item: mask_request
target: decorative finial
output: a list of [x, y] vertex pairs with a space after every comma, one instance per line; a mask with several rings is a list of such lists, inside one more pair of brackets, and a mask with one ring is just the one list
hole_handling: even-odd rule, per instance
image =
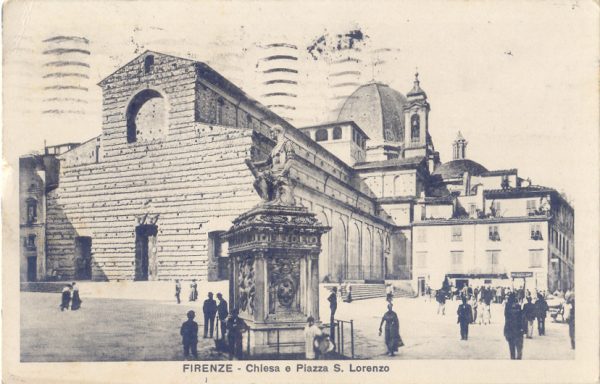
[[417, 66], [415, 69], [415, 77], [412, 90], [408, 92], [407, 96], [410, 97], [414, 97], [418, 96], [423, 98], [426, 99], [426, 95], [424, 91], [420, 88], [420, 85], [418, 68]]

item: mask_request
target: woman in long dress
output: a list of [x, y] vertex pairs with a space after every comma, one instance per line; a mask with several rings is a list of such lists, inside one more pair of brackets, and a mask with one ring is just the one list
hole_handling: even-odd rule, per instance
[[79, 289], [75, 282], [73, 282], [72, 285], [72, 293], [71, 306], [71, 310], [78, 310], [81, 306], [81, 301], [79, 293]]
[[394, 353], [397, 352], [399, 347], [403, 345], [399, 332], [399, 320], [397, 314], [392, 310], [393, 304], [389, 303], [387, 307], [388, 311], [383, 315], [380, 325], [379, 330], [379, 336], [382, 332], [382, 327], [385, 322], [385, 342], [387, 349], [387, 354], [394, 357]]
[[69, 310], [69, 305], [71, 298], [71, 290], [70, 292], [71, 287], [68, 283], [63, 289], [62, 291], [61, 298], [61, 306], [60, 304], [61, 311], [64, 311], [65, 309]]

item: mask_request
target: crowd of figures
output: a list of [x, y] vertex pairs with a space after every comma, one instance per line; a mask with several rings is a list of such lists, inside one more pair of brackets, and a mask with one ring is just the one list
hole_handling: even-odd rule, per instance
[[[504, 320], [503, 335], [508, 344], [511, 359], [522, 359], [524, 338], [533, 338], [536, 327], [538, 336], [544, 336], [546, 332], [545, 321], [549, 310], [546, 291], [533, 291], [524, 288], [494, 287], [486, 286], [476, 287], [464, 286], [459, 290], [455, 289], [445, 280], [441, 289], [434, 291], [426, 287], [426, 301], [435, 298], [438, 304], [437, 313], [445, 316], [447, 300], [460, 300], [461, 304], [457, 307], [457, 322], [460, 332], [460, 339], [465, 341], [469, 340], [469, 325], [492, 325], [492, 304], [503, 305]], [[216, 318], [218, 326], [215, 338], [217, 345], [228, 351], [230, 359], [244, 359], [243, 338], [249, 329], [236, 307], [229, 312], [227, 302], [220, 292], [216, 295], [218, 302], [213, 299], [213, 295], [210, 291], [203, 303], [204, 327], [203, 338], [213, 338]], [[308, 316], [304, 332], [305, 349], [304, 358], [309, 359], [322, 359], [335, 349], [336, 314], [339, 301], [352, 303], [352, 288], [349, 283], [332, 288], [327, 298], [330, 308], [328, 333], [319, 327], [312, 316]], [[387, 354], [392, 357], [404, 344], [400, 334], [399, 319], [393, 305], [394, 287], [387, 284], [386, 289], [387, 310], [383, 315], [379, 324], [379, 336], [383, 336]], [[182, 338], [185, 359], [192, 357], [197, 358], [198, 324], [194, 321], [195, 312], [190, 310], [187, 314], [188, 320], [182, 324], [180, 331]], [[575, 349], [575, 295], [569, 291], [563, 294], [565, 302], [564, 308], [566, 321], [569, 325], [571, 348]], [[196, 301], [198, 297], [197, 284], [194, 280], [190, 285], [189, 301]], [[177, 302], [180, 303], [181, 285], [177, 280], [176, 287]]]
[[[508, 287], [497, 287], [483, 286], [474, 288], [466, 285], [459, 289], [454, 289], [445, 278], [441, 288], [434, 293], [430, 288], [426, 288], [426, 297], [430, 298], [434, 295], [438, 304], [437, 314], [445, 315], [445, 306], [448, 299], [454, 300], [458, 299], [462, 301], [457, 310], [457, 324], [459, 324], [461, 340], [468, 340], [469, 330], [469, 324], [491, 324], [491, 304], [496, 303], [504, 306], [504, 323], [503, 334], [509, 346], [511, 359], [522, 359], [524, 337], [532, 340], [537, 323], [538, 336], [545, 336], [545, 321], [550, 308], [546, 300], [548, 296], [545, 291], [531, 291], [522, 287], [515, 289]], [[558, 292], [553, 295], [564, 299], [564, 304], [561, 303], [557, 313], [564, 312], [564, 319], [568, 322], [571, 348], [575, 350], [575, 297], [573, 292], [569, 290], [564, 293]]]
[[72, 311], [80, 309], [82, 301], [79, 294], [79, 288], [76, 284], [76, 282], [73, 282], [64, 286], [61, 295], [61, 302], [59, 308], [63, 311], [71, 309]]
[[[229, 314], [228, 304], [219, 291], [216, 296], [217, 300], [214, 300], [212, 292], [208, 292], [207, 299], [205, 299], [202, 307], [204, 320], [203, 325], [203, 338], [211, 338], [216, 335], [216, 340], [219, 344], [227, 349], [231, 358], [241, 358], [242, 354], [242, 343], [243, 333], [249, 330], [243, 319], [239, 318], [239, 311], [235, 308]], [[191, 357], [197, 358], [198, 330], [198, 326], [194, 319], [196, 315], [194, 310], [190, 310], [187, 314], [188, 320], [181, 325], [180, 332], [183, 346], [184, 356], [187, 359]], [[197, 297], [197, 286], [194, 280], [192, 293], [195, 301]], [[176, 283], [176, 291], [180, 294], [180, 289], [179, 280]], [[216, 318], [218, 323], [218, 327], [215, 335], [215, 322]]]

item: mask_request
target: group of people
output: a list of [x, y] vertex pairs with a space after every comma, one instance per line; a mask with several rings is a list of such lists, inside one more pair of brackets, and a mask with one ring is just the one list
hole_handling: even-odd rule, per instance
[[[197, 300], [198, 298], [198, 287], [197, 280], [195, 279], [194, 278], [190, 284], [189, 301], [192, 302]], [[179, 279], [175, 279], [175, 296], [178, 304], [182, 303], [181, 302], [181, 296], [182, 288], [181, 283]]]
[[[243, 334], [249, 329], [244, 320], [239, 317], [239, 311], [236, 307], [229, 313], [227, 313], [227, 303], [219, 293], [217, 297], [221, 299], [216, 308], [218, 314], [221, 321], [221, 340], [227, 340], [227, 345], [230, 359], [236, 358], [241, 360], [243, 356], [242, 340]], [[188, 320], [183, 323], [180, 329], [180, 334], [182, 338], [184, 357], [189, 360], [190, 356], [198, 358], [197, 350], [198, 338], [198, 324], [194, 321], [195, 315], [195, 311], [191, 310], [187, 312]], [[204, 338], [207, 338], [207, 320], [205, 311], [204, 334]], [[210, 294], [209, 299], [205, 300], [205, 308], [207, 301], [212, 300], [212, 294]], [[212, 324], [211, 322], [210, 330], [212, 338]]]
[[80, 309], [82, 301], [79, 294], [79, 288], [76, 284], [76, 282], [73, 282], [64, 286], [61, 295], [61, 302], [60, 306], [61, 311], [72, 309], [70, 310], [76, 310]]

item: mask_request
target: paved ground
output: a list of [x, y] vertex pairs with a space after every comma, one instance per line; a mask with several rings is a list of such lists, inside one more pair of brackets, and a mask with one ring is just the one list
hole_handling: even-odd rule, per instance
[[[209, 287], [200, 290], [200, 301], [193, 303], [185, 301], [179, 306], [169, 298], [172, 294], [148, 295], [146, 291], [140, 289], [138, 294], [129, 294], [127, 299], [108, 298], [106, 292], [98, 294], [82, 287], [83, 306], [79, 311], [60, 312], [59, 308], [60, 294], [21, 292], [21, 361], [105, 361], [178, 360], [182, 358], [179, 327], [189, 309], [201, 314], [202, 299]], [[400, 332], [406, 345], [394, 359], [508, 359], [508, 348], [502, 334], [503, 321], [501, 305], [492, 305], [492, 325], [471, 325], [468, 341], [461, 341], [456, 320], [456, 302], [448, 302], [445, 316], [436, 315], [437, 303], [416, 299], [397, 298], [394, 307], [400, 318]], [[378, 336], [379, 321], [386, 309], [386, 301], [382, 298], [339, 304], [337, 318], [354, 321], [355, 335], [355, 353], [358, 358], [387, 359], [382, 336]], [[567, 325], [547, 322], [547, 336], [526, 340], [523, 359], [574, 359], [574, 352], [570, 348]], [[214, 351], [214, 341], [201, 338], [198, 347], [202, 359], [222, 359], [226, 357]], [[321, 297], [321, 317], [326, 320], [330, 314], [323, 291]], [[350, 345], [346, 336], [345, 350], [350, 352]], [[213, 291], [224, 291], [221, 286], [215, 286]], [[196, 319], [202, 329], [202, 318]], [[130, 298], [136, 295], [143, 299]]]
[[[193, 309], [197, 313], [202, 314], [201, 301], [191, 305], [185, 302], [180, 305], [155, 301], [124, 299], [84, 298], [81, 310], [61, 312], [59, 308], [60, 294], [21, 292], [21, 361], [43, 361], [47, 362], [66, 361], [128, 361], [181, 360], [182, 356], [179, 328], [188, 310]], [[222, 355], [214, 351], [214, 342], [210, 339], [200, 338], [198, 346], [199, 354], [205, 359], [223, 359]]]
[[[426, 302], [422, 299], [394, 299], [394, 309], [400, 318], [400, 333], [405, 344], [396, 357], [387, 357], [383, 337], [378, 335], [378, 329], [381, 317], [386, 310], [386, 301], [382, 298], [340, 304], [336, 317], [342, 319], [354, 318], [354, 324], [357, 334], [355, 349], [357, 358], [401, 359], [509, 359], [508, 345], [503, 336], [503, 305], [492, 304], [492, 325], [471, 325], [469, 331], [469, 341], [461, 341], [456, 313], [458, 302], [447, 301], [445, 316], [436, 315], [437, 303], [433, 301]], [[525, 339], [523, 359], [574, 359], [574, 351], [570, 349], [570, 344], [567, 325], [562, 323], [553, 323], [549, 317], [546, 322], [546, 336], [537, 336], [537, 328], [533, 339]]]

